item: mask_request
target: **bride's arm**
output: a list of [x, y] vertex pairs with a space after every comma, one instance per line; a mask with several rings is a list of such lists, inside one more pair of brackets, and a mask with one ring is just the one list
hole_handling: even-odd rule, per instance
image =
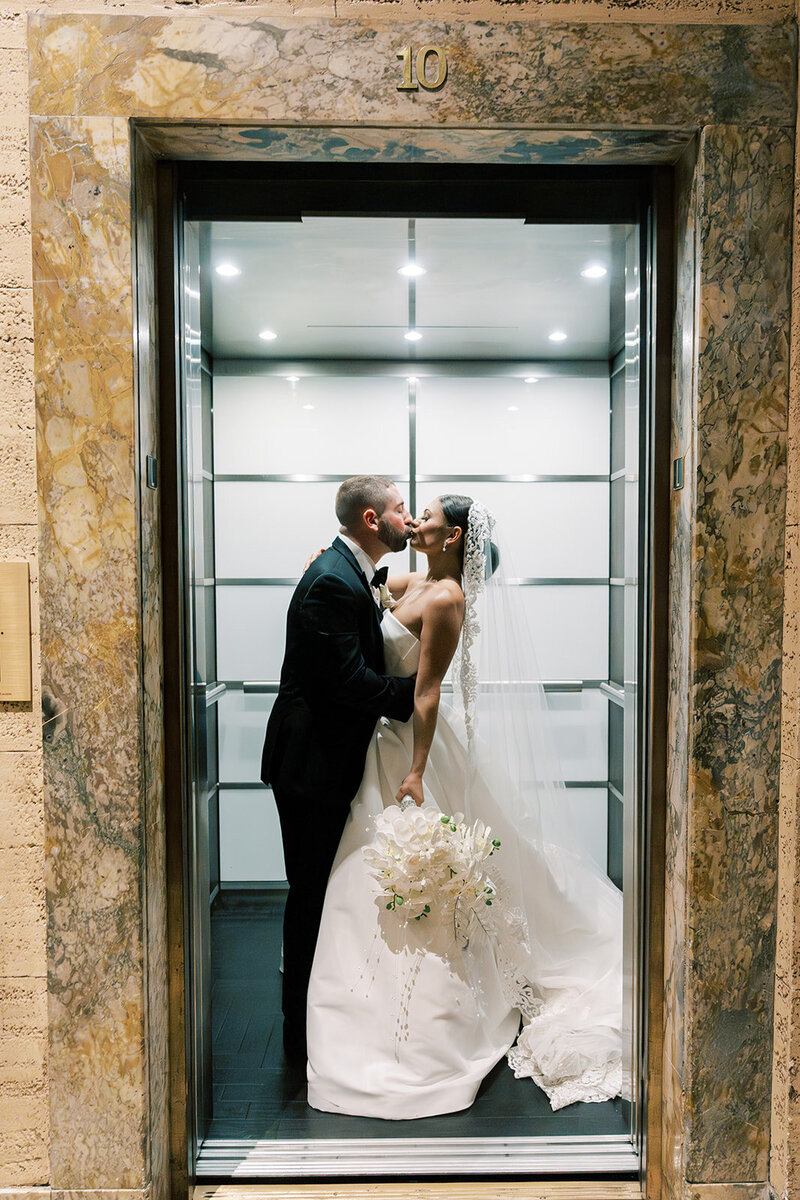
[[420, 573], [406, 573], [402, 574], [395, 574], [388, 576], [387, 581], [388, 588], [394, 600], [399, 600], [405, 593], [408, 589], [412, 581], [420, 577]]
[[456, 650], [463, 617], [463, 594], [455, 581], [444, 581], [436, 590], [424, 608], [421, 636], [420, 662], [415, 686], [413, 719], [414, 749], [411, 769], [405, 778], [396, 796], [398, 802], [405, 797], [411, 797], [419, 807], [424, 801], [422, 779], [435, 731], [441, 692], [441, 683]]

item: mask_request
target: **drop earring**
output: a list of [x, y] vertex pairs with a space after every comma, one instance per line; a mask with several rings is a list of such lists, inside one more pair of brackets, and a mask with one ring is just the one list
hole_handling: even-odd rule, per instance
[[446, 552], [448, 545], [447, 540], [445, 540], [445, 542], [443, 544], [443, 552]]

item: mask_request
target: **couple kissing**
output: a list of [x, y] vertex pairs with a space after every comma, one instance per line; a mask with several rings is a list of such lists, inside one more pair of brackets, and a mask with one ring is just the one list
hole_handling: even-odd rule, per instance
[[[505, 1055], [517, 1077], [530, 1077], [547, 1092], [551, 1105], [611, 1099], [621, 1088], [621, 895], [598, 867], [575, 850], [574, 831], [552, 836], [565, 796], [554, 775], [542, 689], [524, 652], [529, 631], [512, 616], [520, 590], [504, 581], [490, 513], [467, 495], [441, 495], [413, 519], [395, 483], [381, 476], [357, 476], [342, 483], [334, 503], [340, 532], [329, 548], [310, 561], [290, 601], [279, 693], [268, 721], [261, 777], [273, 790], [280, 821], [289, 890], [284, 918], [283, 1043], [288, 1061], [306, 1064], [309, 1105], [322, 1111], [399, 1120], [436, 1116], [470, 1107], [481, 1083]], [[381, 816], [399, 805], [491, 826], [500, 851], [507, 927], [475, 926], [468, 939], [454, 939], [452, 921], [398, 919], [373, 869]], [[410, 544], [424, 558], [426, 570], [388, 575], [378, 561]], [[449, 670], [454, 704], [440, 703]]]

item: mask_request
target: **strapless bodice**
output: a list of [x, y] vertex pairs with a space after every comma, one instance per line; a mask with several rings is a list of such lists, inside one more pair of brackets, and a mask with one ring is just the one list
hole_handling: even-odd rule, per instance
[[420, 642], [392, 613], [390, 609], [385, 609], [381, 625], [384, 647], [385, 670], [386, 674], [398, 677], [407, 677], [416, 673], [419, 667], [420, 651]]

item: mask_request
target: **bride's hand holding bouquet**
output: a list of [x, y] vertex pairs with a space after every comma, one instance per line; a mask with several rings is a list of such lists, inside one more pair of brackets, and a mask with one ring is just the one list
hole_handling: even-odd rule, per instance
[[422, 775], [418, 772], [410, 771], [403, 781], [395, 797], [396, 802], [402, 806], [404, 800], [413, 800], [417, 807], [421, 807], [424, 802], [424, 796], [422, 779]]

